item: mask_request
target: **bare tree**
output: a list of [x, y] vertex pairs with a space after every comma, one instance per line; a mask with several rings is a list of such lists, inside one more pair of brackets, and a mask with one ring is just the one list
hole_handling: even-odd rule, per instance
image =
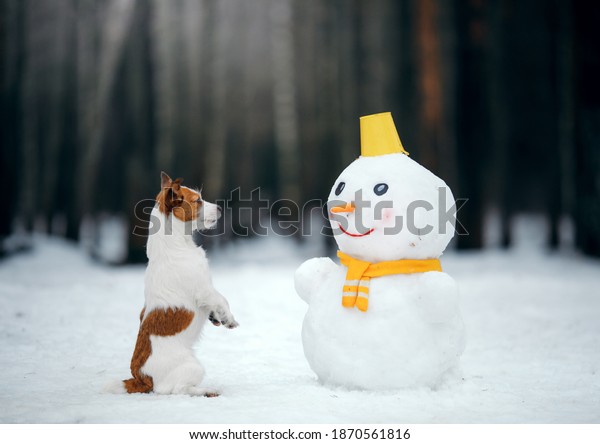
[[26, 2], [17, 0], [0, 2], [0, 41], [2, 45], [0, 63], [0, 142], [3, 146], [0, 169], [3, 184], [14, 193], [11, 199], [5, 199], [4, 203], [0, 208], [0, 256], [4, 253], [3, 249], [4, 239], [10, 235], [17, 208], [17, 201], [22, 197], [20, 193], [23, 183], [19, 173], [19, 167], [22, 163], [18, 153], [22, 145], [23, 132], [21, 128], [23, 121], [23, 105], [22, 100], [24, 88], [23, 76], [25, 67]]
[[80, 198], [82, 212], [86, 214], [93, 210], [93, 197], [97, 194], [98, 177], [103, 146], [105, 140], [111, 100], [116, 77], [118, 72], [117, 67], [123, 54], [126, 41], [131, 25], [135, 8], [135, 0], [111, 0], [107, 5], [105, 13], [102, 18], [102, 25], [99, 29], [99, 48], [96, 79], [96, 88], [93, 101], [93, 105], [90, 110], [94, 115], [88, 120], [92, 123], [89, 128], [89, 141], [83, 154], [80, 172], [79, 183], [87, 184]]
[[298, 175], [299, 166], [298, 147], [298, 134], [296, 108], [296, 86], [294, 69], [293, 12], [291, 0], [279, 0], [272, 3], [270, 14], [272, 26], [271, 35], [272, 47], [273, 85], [274, 119], [278, 159], [278, 176], [281, 189], [281, 195], [296, 202], [299, 196]]

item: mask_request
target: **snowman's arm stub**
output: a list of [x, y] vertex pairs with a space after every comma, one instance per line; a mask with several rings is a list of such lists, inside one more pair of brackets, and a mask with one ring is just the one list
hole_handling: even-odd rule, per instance
[[306, 261], [295, 271], [295, 289], [298, 294], [306, 303], [310, 304], [312, 296], [326, 279], [327, 279], [331, 272], [335, 270], [337, 266], [330, 258], [324, 257], [322, 258], [314, 258]]
[[422, 293], [424, 297], [421, 299], [420, 304], [424, 317], [428, 319], [430, 323], [444, 323], [455, 316], [459, 315], [459, 295], [458, 286], [454, 279], [446, 273], [440, 272], [429, 272], [423, 274], [423, 279], [421, 284], [424, 288]]

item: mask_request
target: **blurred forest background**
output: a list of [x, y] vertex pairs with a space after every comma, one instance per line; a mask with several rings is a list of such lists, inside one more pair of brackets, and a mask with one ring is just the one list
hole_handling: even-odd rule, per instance
[[[413, 158], [446, 180], [456, 196], [470, 199], [458, 216], [471, 235], [457, 237], [456, 248], [473, 249], [484, 247], [483, 223], [489, 213], [497, 214], [500, 243], [509, 247], [512, 241], [511, 221], [517, 213], [542, 214], [549, 224], [547, 247], [558, 247], [561, 220], [573, 221], [576, 246], [586, 254], [600, 256], [600, 3], [575, 0], [0, 0], [1, 88], [0, 122], [2, 201], [0, 208], [0, 237], [5, 240], [13, 233], [50, 232], [78, 241], [85, 231], [93, 254], [103, 223], [117, 216], [128, 222], [125, 234], [136, 224], [135, 203], [156, 196], [161, 169], [193, 186], [203, 184], [207, 200], [225, 199], [239, 186], [243, 197], [259, 186], [263, 197], [303, 202], [325, 198], [339, 172], [359, 154], [359, 116], [391, 110], [403, 143]], [[125, 251], [116, 261], [143, 261], [145, 238], [129, 234]], [[229, 229], [218, 242], [234, 238]], [[232, 224], [243, 224], [235, 215]]]

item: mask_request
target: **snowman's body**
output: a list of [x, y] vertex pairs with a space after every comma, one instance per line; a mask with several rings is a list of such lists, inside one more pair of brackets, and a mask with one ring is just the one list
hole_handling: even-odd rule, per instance
[[316, 258], [305, 262], [296, 272], [297, 288], [299, 293], [310, 305], [303, 324], [302, 337], [305, 355], [311, 367], [322, 382], [354, 388], [387, 389], [420, 386], [435, 386], [446, 373], [455, 369], [464, 346], [463, 326], [458, 307], [458, 293], [455, 281], [446, 273], [434, 272], [406, 275], [382, 276], [371, 281], [369, 309], [366, 313], [340, 305], [340, 289], [344, 284], [346, 269], [327, 258]]
[[[440, 271], [406, 274], [393, 274], [370, 279], [368, 310], [363, 312], [356, 308], [342, 306], [341, 299], [348, 269], [327, 258], [315, 258], [305, 262], [296, 272], [296, 291], [310, 305], [303, 323], [302, 337], [305, 355], [311, 367], [322, 382], [354, 388], [373, 389], [390, 389], [423, 386], [434, 387], [448, 374], [455, 370], [464, 347], [464, 328], [459, 309], [457, 284], [449, 275]], [[406, 259], [437, 259], [453, 236], [453, 226], [446, 230], [441, 227], [437, 211], [416, 211], [411, 224], [417, 227], [431, 225], [433, 229], [426, 233], [418, 229], [393, 231], [394, 221], [402, 215], [405, 225], [410, 202], [421, 200], [431, 203], [434, 210], [445, 210], [455, 204], [452, 195], [444, 182], [404, 154], [358, 158], [340, 175], [329, 196], [330, 206], [353, 202], [359, 190], [371, 206], [358, 215], [354, 211], [338, 215], [330, 213], [331, 223], [340, 251], [360, 260], [373, 263]], [[381, 200], [387, 200], [382, 211], [374, 209]], [[439, 200], [440, 188], [446, 188], [444, 202]], [[386, 188], [381, 196], [376, 194]]]

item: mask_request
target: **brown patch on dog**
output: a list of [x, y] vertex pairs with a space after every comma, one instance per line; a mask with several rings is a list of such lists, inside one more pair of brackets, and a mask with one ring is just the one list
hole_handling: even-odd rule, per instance
[[163, 214], [167, 215], [172, 212], [174, 216], [185, 222], [196, 219], [202, 205], [202, 199], [200, 193], [192, 190], [186, 187], [181, 186], [183, 179], [180, 178], [173, 180], [164, 172], [161, 175], [161, 186], [162, 190], [158, 194], [156, 199], [159, 204], [159, 209]]
[[200, 194], [186, 187], [180, 187], [180, 195], [182, 199], [179, 205], [173, 208], [173, 215], [183, 221], [190, 221], [197, 218], [202, 202]]
[[194, 317], [194, 312], [181, 308], [156, 309], [150, 312], [144, 319], [145, 307], [140, 314], [140, 319], [141, 323], [130, 367], [133, 378], [123, 381], [125, 387], [128, 393], [147, 393], [153, 390], [153, 381], [151, 377], [142, 373], [141, 369], [144, 365], [152, 353], [150, 335], [161, 336], [172, 336], [179, 333], [187, 328], [191, 323]]

